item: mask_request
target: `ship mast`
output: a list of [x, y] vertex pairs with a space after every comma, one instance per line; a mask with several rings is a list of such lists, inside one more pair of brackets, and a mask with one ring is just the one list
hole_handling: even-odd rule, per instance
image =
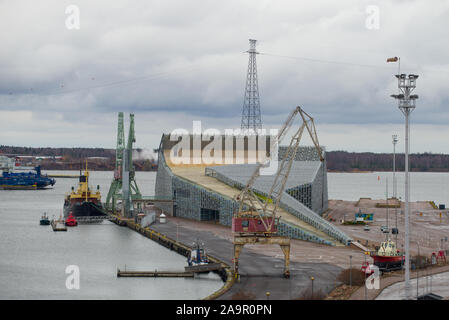
[[88, 200], [88, 193], [89, 187], [88, 182], [89, 184], [88, 175], [89, 175], [87, 169], [87, 158], [85, 161], [86, 166], [85, 164], [86, 170], [85, 168], [86, 182], [86, 195], [85, 197], [87, 203]]

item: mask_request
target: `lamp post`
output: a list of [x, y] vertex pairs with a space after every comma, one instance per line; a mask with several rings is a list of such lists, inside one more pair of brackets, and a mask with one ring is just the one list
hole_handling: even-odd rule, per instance
[[392, 95], [390, 96], [398, 100], [398, 106], [405, 117], [405, 203], [404, 207], [405, 215], [405, 298], [410, 301], [411, 297], [410, 274], [410, 249], [409, 220], [409, 165], [408, 161], [409, 149], [409, 117], [411, 113], [415, 108], [415, 103], [419, 96], [410, 94], [416, 87], [416, 80], [419, 75], [411, 74], [408, 75], [404, 74], [397, 74], [396, 77], [398, 81], [399, 94]]
[[[392, 135], [393, 151], [393, 197], [397, 202], [397, 184], [395, 175], [396, 167], [395, 162], [396, 164], [395, 157], [395, 151], [396, 145], [398, 141], [397, 135]], [[398, 228], [397, 210], [397, 206], [395, 204], [395, 210], [394, 208], [395, 214], [395, 226], [396, 230], [395, 239], [396, 244], [397, 244]], [[400, 205], [400, 200], [399, 203]]]
[[[418, 251], [417, 264], [416, 262], [417, 266], [416, 265], [417, 274], [416, 278], [417, 280], [417, 299], [418, 301], [419, 293], [418, 289], [419, 287], [419, 267], [421, 264], [420, 251], [419, 241], [417, 240], [416, 242], [418, 247]], [[419, 266], [418, 265], [418, 260], [419, 262]]]
[[396, 198], [396, 185], [395, 170], [396, 166], [395, 165], [395, 151], [396, 145], [398, 141], [397, 135], [392, 135], [393, 151], [393, 198], [397, 199]]
[[312, 296], [311, 298], [313, 301], [314, 297], [314, 279], [315, 279], [313, 276], [309, 279], [311, 279], [311, 283], [312, 287], [311, 286], [312, 292]]
[[349, 284], [350, 282], [350, 287], [352, 287], [352, 255], [349, 256], [350, 260], [350, 279]]
[[[366, 278], [367, 270], [366, 268], [364, 274], [365, 280], [364, 284], [365, 290], [365, 300], [367, 300], [367, 293]], [[364, 264], [367, 269], [368, 266], [366, 264], [366, 260], [367, 252], [365, 252], [364, 255]]]

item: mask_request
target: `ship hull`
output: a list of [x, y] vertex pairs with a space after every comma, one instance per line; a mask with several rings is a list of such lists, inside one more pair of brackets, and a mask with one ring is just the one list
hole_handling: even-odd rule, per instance
[[86, 202], [80, 202], [64, 205], [64, 216], [67, 217], [70, 213], [71, 212], [74, 217], [92, 217], [105, 216], [105, 214], [101, 205], [93, 203], [94, 202]]
[[38, 189], [36, 185], [24, 185], [26, 184], [19, 185], [15, 185], [1, 184], [0, 186], [0, 190], [34, 190]]
[[381, 271], [399, 270], [403, 268], [405, 256], [383, 256], [373, 255], [372, 257], [374, 261], [373, 264], [377, 266]]

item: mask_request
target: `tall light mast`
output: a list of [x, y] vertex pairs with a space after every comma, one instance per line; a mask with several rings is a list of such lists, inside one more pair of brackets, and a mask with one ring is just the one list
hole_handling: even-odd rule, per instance
[[[397, 184], [395, 175], [396, 167], [395, 162], [396, 164], [395, 157], [395, 153], [396, 145], [398, 141], [397, 135], [392, 135], [393, 151], [393, 197], [397, 202]], [[397, 209], [396, 204], [395, 206], [395, 229], [396, 227], [395, 236], [395, 242], [397, 246], [398, 228]]]
[[397, 196], [396, 191], [396, 186], [395, 169], [396, 168], [395, 163], [396, 163], [395, 158], [395, 151], [396, 145], [398, 141], [397, 135], [392, 135], [393, 151], [393, 197], [395, 200]]
[[411, 293], [410, 272], [410, 241], [409, 218], [409, 192], [410, 188], [409, 183], [409, 164], [408, 160], [409, 150], [409, 116], [416, 106], [416, 99], [418, 99], [418, 95], [412, 95], [411, 93], [416, 87], [416, 80], [419, 75], [411, 74], [408, 75], [404, 74], [397, 74], [396, 77], [398, 81], [399, 94], [390, 96], [398, 100], [398, 106], [405, 117], [405, 298], [409, 301], [412, 297]]
[[241, 130], [251, 130], [257, 132], [256, 130], [262, 128], [259, 96], [257, 71], [256, 56], [258, 53], [256, 50], [256, 44], [257, 40], [249, 39], [250, 48], [247, 52], [249, 53], [249, 58], [247, 75], [243, 107], [241, 123]]

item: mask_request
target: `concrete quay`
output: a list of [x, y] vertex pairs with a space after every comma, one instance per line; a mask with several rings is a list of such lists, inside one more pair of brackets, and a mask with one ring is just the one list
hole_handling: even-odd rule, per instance
[[[283, 277], [283, 255], [279, 247], [279, 258], [258, 253], [246, 245], [239, 258], [240, 277], [227, 291], [220, 295], [217, 299], [251, 299], [266, 300], [269, 291], [269, 299], [280, 300], [300, 299], [306, 291], [310, 291], [312, 286], [311, 276], [314, 278], [313, 285], [314, 294], [320, 292], [327, 294], [339, 284], [335, 279], [343, 268], [327, 263], [316, 263], [291, 261], [290, 266], [291, 275], [289, 280]], [[155, 223], [151, 226], [153, 230], [185, 244], [190, 244], [197, 240], [203, 241], [208, 254], [222, 261], [229, 266], [232, 266], [233, 246], [231, 240], [219, 237], [207, 227], [214, 227], [206, 223], [199, 223], [204, 226], [194, 229], [182, 225], [184, 219], [169, 217], [166, 224]], [[232, 232], [227, 228], [229, 234]]]

